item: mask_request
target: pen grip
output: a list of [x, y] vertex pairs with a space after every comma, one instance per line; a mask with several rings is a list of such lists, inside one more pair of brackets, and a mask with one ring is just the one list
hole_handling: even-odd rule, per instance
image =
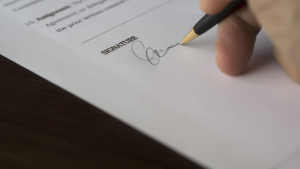
[[217, 14], [213, 15], [206, 15], [194, 26], [194, 30], [197, 35], [200, 35], [211, 29], [213, 27], [219, 23], [230, 15], [236, 11], [240, 9], [246, 5], [246, 0], [235, 0], [227, 6], [224, 10]]

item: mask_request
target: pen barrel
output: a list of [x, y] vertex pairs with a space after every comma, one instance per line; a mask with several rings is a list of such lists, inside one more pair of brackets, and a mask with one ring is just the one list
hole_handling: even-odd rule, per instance
[[246, 5], [246, 0], [235, 0], [227, 6], [224, 10], [217, 14], [213, 15], [206, 15], [194, 26], [194, 30], [197, 35], [200, 35], [206, 32], [219, 23], [227, 17], [239, 9]]

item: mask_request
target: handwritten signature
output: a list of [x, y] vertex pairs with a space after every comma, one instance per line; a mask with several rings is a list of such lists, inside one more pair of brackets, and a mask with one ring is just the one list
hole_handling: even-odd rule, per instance
[[164, 50], [155, 50], [152, 48], [151, 47], [145, 48], [144, 44], [140, 41], [134, 41], [132, 45], [132, 52], [133, 52], [135, 56], [144, 61], [148, 61], [149, 62], [153, 65], [158, 65], [160, 61], [160, 59], [166, 55], [169, 51], [171, 49], [181, 44], [179, 43], [178, 43], [174, 45], [170, 46]]

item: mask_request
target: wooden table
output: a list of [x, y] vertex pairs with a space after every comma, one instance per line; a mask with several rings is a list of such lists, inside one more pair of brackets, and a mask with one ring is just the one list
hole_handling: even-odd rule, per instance
[[202, 169], [199, 166], [136, 130], [62, 89], [9, 60], [0, 55], [0, 169], [51, 169], [91, 169], [93, 168], [102, 169]]

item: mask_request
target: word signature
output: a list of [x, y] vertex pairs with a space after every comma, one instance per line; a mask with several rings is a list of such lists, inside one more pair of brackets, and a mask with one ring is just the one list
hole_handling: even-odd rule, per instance
[[179, 43], [178, 43], [174, 45], [170, 46], [164, 50], [155, 50], [152, 48], [151, 47], [145, 48], [144, 44], [140, 41], [135, 41], [132, 45], [132, 52], [133, 52], [135, 56], [144, 61], [148, 61], [149, 62], [153, 65], [158, 65], [160, 61], [160, 59], [166, 55], [169, 51], [171, 49], [181, 44]]

